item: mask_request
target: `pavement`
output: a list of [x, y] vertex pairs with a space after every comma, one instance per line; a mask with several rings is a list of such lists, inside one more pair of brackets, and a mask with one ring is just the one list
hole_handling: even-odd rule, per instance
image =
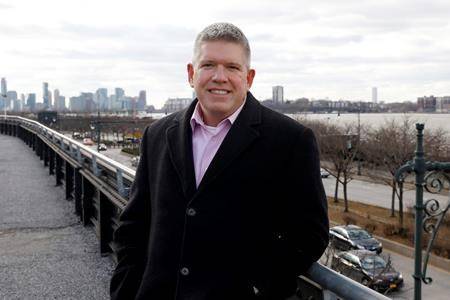
[[55, 176], [48, 176], [48, 168], [43, 168], [43, 162], [38, 159], [33, 151], [18, 138], [0, 135], [0, 283], [0, 299], [109, 299], [109, 282], [114, 266], [110, 257], [100, 257], [98, 240], [92, 228], [83, 226], [75, 215], [73, 202], [65, 200], [65, 193], [62, 187], [55, 187]]

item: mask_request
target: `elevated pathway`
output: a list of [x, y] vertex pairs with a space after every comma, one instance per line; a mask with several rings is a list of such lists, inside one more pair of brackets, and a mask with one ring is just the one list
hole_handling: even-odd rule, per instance
[[109, 299], [109, 281], [113, 268], [113, 263], [110, 257], [100, 257], [98, 240], [92, 228], [84, 227], [74, 213], [74, 206], [72, 202], [65, 200], [65, 193], [63, 187], [55, 187], [55, 178], [48, 175], [48, 169], [43, 167], [43, 163], [30, 148], [19, 139], [11, 136], [0, 135], [0, 299]]

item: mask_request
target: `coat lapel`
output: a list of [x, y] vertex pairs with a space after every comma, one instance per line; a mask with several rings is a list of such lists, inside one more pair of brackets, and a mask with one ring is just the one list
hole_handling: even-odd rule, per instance
[[261, 122], [261, 109], [260, 105], [250, 92], [248, 92], [246, 102], [236, 121], [233, 124], [210, 164], [198, 188], [197, 194], [199, 193], [225, 169], [231, 164], [236, 157], [252, 144], [255, 139], [259, 136], [259, 132], [253, 127]]
[[187, 199], [190, 199], [194, 194], [196, 190], [195, 173], [193, 161], [192, 144], [192, 131], [190, 125], [190, 120], [197, 101], [193, 101], [190, 106], [175, 119], [172, 126], [169, 127], [166, 132], [166, 136], [169, 153], [171, 160], [175, 168], [181, 182], [183, 191]]

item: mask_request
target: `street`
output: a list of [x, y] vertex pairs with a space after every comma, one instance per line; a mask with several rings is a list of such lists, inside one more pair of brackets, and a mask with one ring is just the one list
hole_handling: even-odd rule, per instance
[[[361, 180], [353, 180], [348, 183], [347, 191], [349, 200], [368, 204], [386, 208], [391, 208], [391, 201], [392, 189], [390, 186]], [[323, 182], [326, 194], [330, 197], [334, 197], [335, 185], [336, 179], [330, 175], [328, 178], [323, 178]], [[404, 207], [406, 211], [414, 206], [415, 198], [415, 189], [405, 190], [404, 193]], [[433, 198], [437, 200], [441, 203], [447, 203], [449, 197], [447, 196], [431, 194], [427, 192], [424, 192], [424, 201], [428, 199]], [[343, 193], [342, 184], [339, 187], [339, 193], [338, 197], [342, 199], [343, 197]], [[398, 211], [398, 201], [396, 201], [395, 206]]]

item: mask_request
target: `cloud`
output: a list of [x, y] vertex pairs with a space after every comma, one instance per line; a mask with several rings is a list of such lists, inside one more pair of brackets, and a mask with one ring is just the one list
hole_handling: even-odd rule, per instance
[[363, 40], [363, 36], [359, 35], [349, 35], [347, 36], [334, 37], [330, 36], [318, 36], [312, 37], [307, 39], [307, 42], [314, 44], [316, 44], [322, 46], [338, 46], [350, 43], [358, 43], [362, 41]]

